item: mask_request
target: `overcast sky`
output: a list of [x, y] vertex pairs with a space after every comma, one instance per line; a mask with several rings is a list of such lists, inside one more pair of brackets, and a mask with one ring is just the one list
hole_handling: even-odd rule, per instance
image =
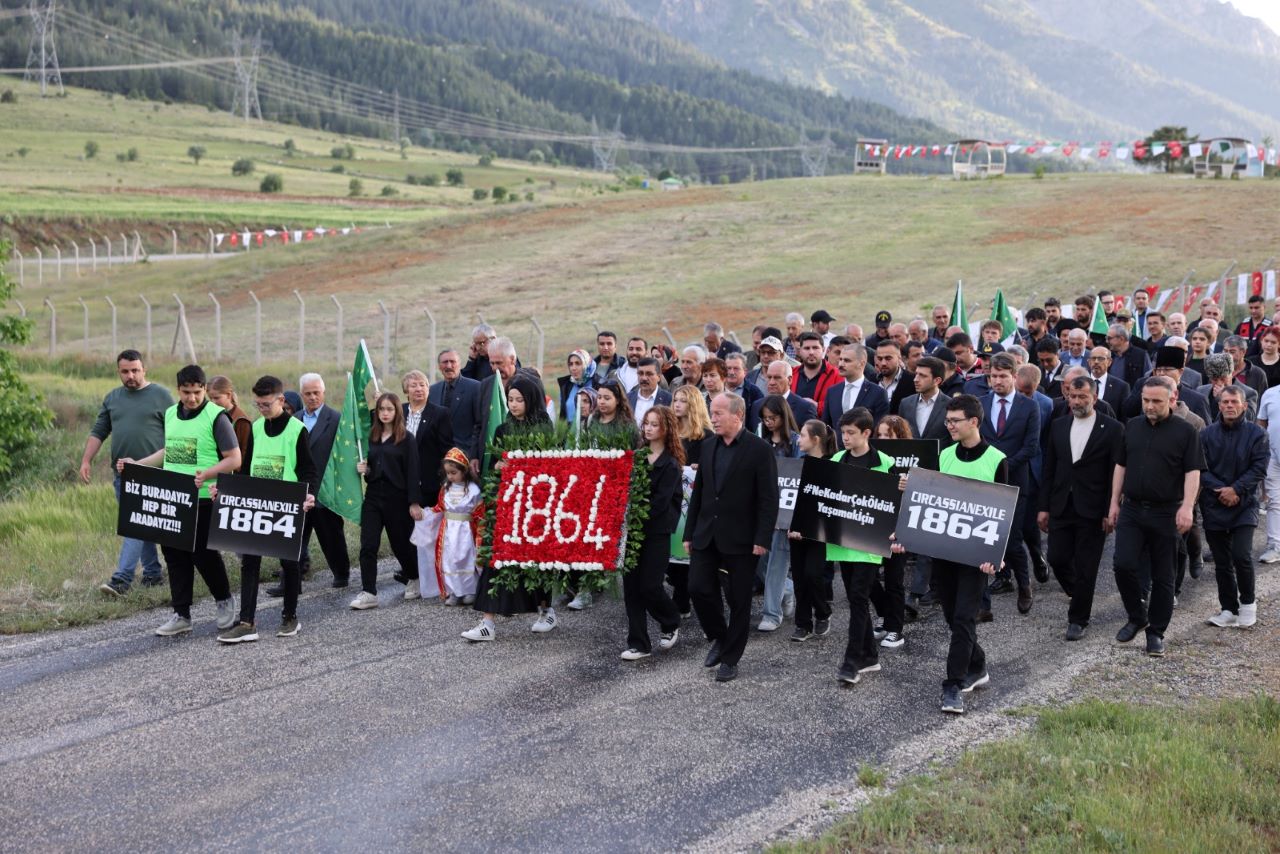
[[1280, 3], [1275, 0], [1227, 0], [1246, 15], [1261, 19], [1268, 24], [1273, 31], [1280, 33]]

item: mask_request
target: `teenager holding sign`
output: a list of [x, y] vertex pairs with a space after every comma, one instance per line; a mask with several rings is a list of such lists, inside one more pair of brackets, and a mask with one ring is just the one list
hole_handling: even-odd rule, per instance
[[174, 615], [154, 632], [161, 636], [175, 636], [192, 630], [190, 611], [193, 596], [194, 574], [197, 569], [216, 600], [218, 629], [228, 629], [235, 623], [234, 604], [224, 563], [220, 554], [206, 547], [212, 510], [210, 490], [219, 474], [230, 474], [241, 466], [241, 454], [232, 423], [223, 409], [209, 401], [206, 390], [206, 374], [198, 365], [187, 365], [176, 374], [179, 402], [164, 412], [164, 447], [137, 461], [124, 456], [117, 461], [117, 471], [122, 471], [126, 462], [154, 466], [160, 463], [165, 470], [191, 475], [198, 489], [196, 542], [194, 552], [165, 546], [161, 548], [168, 571]]
[[[307, 483], [308, 493], [302, 508], [304, 513], [314, 507], [319, 475], [311, 458], [306, 430], [301, 421], [285, 411], [283, 381], [270, 375], [260, 378], [253, 387], [254, 404], [262, 416], [252, 424], [242, 460], [242, 472], [253, 477]], [[218, 634], [218, 641], [229, 644], [257, 641], [258, 637], [255, 620], [258, 584], [262, 557], [246, 553], [241, 559], [241, 603], [239, 623]], [[281, 559], [283, 583], [283, 609], [278, 637], [295, 637], [301, 627], [295, 612], [301, 583], [300, 563]]]

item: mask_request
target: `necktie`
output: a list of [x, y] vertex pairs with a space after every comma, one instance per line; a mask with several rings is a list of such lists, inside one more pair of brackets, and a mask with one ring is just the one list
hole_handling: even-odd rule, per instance
[[848, 411], [852, 409], [855, 403], [854, 388], [854, 384], [846, 382], [842, 404], [842, 408], [844, 411]]
[[1006, 419], [1007, 401], [1002, 398], [999, 401], [1000, 407], [997, 419], [997, 435], [1002, 435], [1006, 425]]

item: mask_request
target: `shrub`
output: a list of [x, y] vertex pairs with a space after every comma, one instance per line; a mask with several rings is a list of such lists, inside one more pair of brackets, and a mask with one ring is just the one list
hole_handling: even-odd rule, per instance
[[126, 159], [130, 162], [135, 162], [139, 160], [139, 150], [135, 147], [130, 147], [126, 153]]
[[349, 182], [349, 189], [348, 193], [350, 197], [355, 197], [363, 195], [363, 184], [361, 180], [357, 178], [352, 178]]
[[419, 184], [419, 180], [418, 177], [412, 174], [408, 174], [406, 178], [406, 182], [411, 186], [415, 186]]
[[353, 145], [349, 143], [331, 148], [331, 156], [333, 159], [346, 160], [355, 160], [355, 150]]
[[84, 155], [86, 159], [93, 159], [99, 152], [100, 148], [97, 142], [92, 140], [85, 143], [84, 148]]
[[535, 165], [542, 164], [546, 158], [542, 151], [534, 149], [528, 153], [527, 158], [528, 162]]
[[475, 188], [473, 191], [473, 199], [477, 201], [485, 200], [488, 196], [488, 190], [481, 188]]
[[495, 156], [491, 153], [484, 153], [478, 159], [478, 165], [482, 167], [487, 167], [491, 166]]
[[193, 159], [194, 163], [198, 165], [201, 159], [205, 157], [207, 152], [205, 146], [193, 145], [187, 149], [187, 156]]
[[255, 164], [250, 158], [240, 158], [235, 161], [230, 169], [233, 176], [244, 176], [251, 175], [255, 170]]
[[284, 140], [283, 147], [287, 157], [291, 157], [296, 156], [297, 148], [295, 141], [291, 138]]
[[345, 174], [345, 166], [342, 164], [335, 164], [329, 168], [329, 172], [337, 174]]
[[464, 176], [462, 170], [458, 168], [447, 169], [446, 176], [447, 183], [451, 186], [462, 186], [464, 182]]
[[504, 186], [495, 186], [492, 190], [492, 196], [496, 201], [500, 201], [506, 198], [508, 191]]
[[1037, 164], [1034, 171], [1033, 176], [1034, 179], [1043, 179], [1046, 173], [1046, 167], [1042, 164]]
[[24, 146], [17, 148], [17, 153], [20, 158], [25, 158], [30, 151], [29, 147]]
[[277, 193], [282, 191], [284, 184], [282, 176], [277, 173], [268, 173], [263, 178], [260, 184], [260, 191], [263, 193]]
[[384, 185], [380, 191], [380, 196], [385, 197], [393, 197], [399, 195], [398, 189], [390, 185]]
[[[42, 431], [52, 423], [52, 413], [44, 404], [38, 392], [28, 386], [18, 369], [17, 359], [7, 348], [24, 346], [30, 342], [32, 320], [7, 314], [0, 318], [0, 409], [6, 416], [0, 420], [0, 476], [8, 475], [13, 467], [14, 455], [38, 442]], [[0, 306], [7, 304], [14, 294], [16, 285], [3, 273], [9, 261], [10, 246], [0, 240]]]
[[7, 89], [2, 93], [0, 93], [0, 103], [11, 104], [17, 103], [18, 97], [12, 89]]
[[431, 173], [420, 177], [420, 183], [424, 186], [434, 187], [440, 185], [441, 179], [439, 175], [435, 173]]
[[116, 160], [121, 163], [127, 162], [127, 154], [123, 152], [117, 152], [116, 155]]
[[526, 192], [524, 195], [524, 200], [527, 202], [533, 202], [535, 199], [535, 194], [532, 192]]

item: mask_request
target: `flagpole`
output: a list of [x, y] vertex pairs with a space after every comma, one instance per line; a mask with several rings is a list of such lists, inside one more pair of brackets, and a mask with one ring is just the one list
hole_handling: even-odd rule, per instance
[[380, 386], [373, 363], [367, 349], [366, 341], [362, 338], [360, 342], [361, 351], [371, 378], [375, 386], [375, 394], [381, 394]]
[[[365, 460], [363, 451], [358, 432], [356, 430], [355, 440], [357, 445], [358, 455], [361, 462]], [[353, 377], [351, 372], [347, 372], [348, 388], [350, 388], [353, 382]]]

